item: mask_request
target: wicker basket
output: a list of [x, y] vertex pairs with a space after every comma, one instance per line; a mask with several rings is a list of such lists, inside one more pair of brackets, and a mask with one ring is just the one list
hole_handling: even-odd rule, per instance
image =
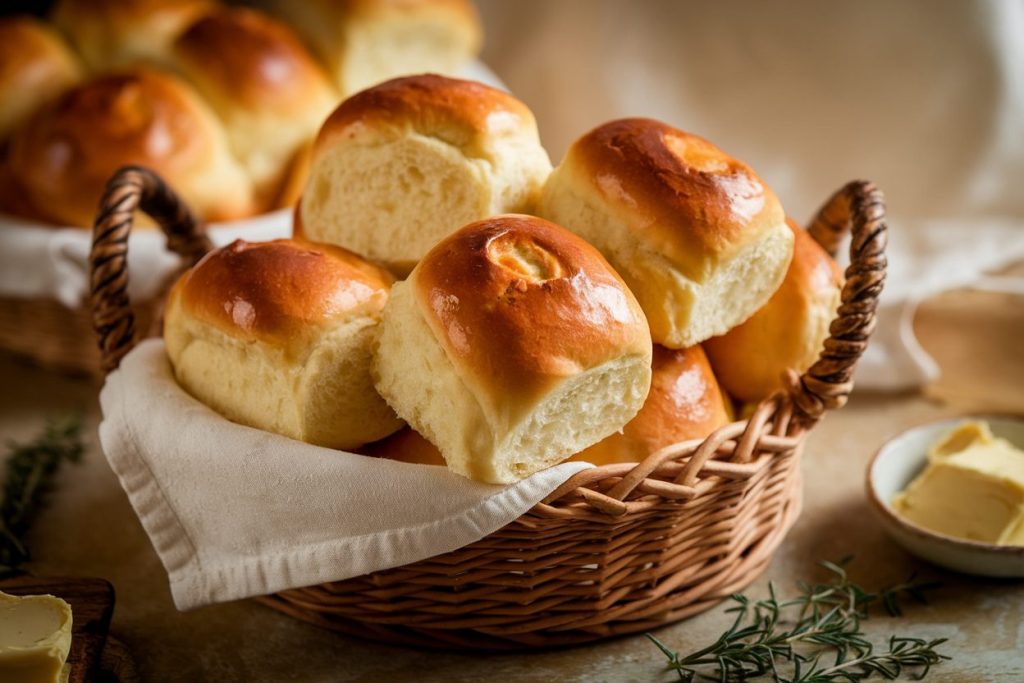
[[[349, 634], [403, 644], [498, 649], [560, 646], [653, 629], [706, 609], [724, 597], [748, 585], [765, 568], [801, 509], [800, 459], [806, 435], [827, 409], [842, 407], [852, 387], [851, 375], [874, 326], [876, 304], [884, 282], [886, 232], [882, 194], [869, 182], [858, 181], [846, 185], [827, 202], [808, 231], [833, 256], [847, 232], [853, 230], [842, 301], [819, 360], [801, 377], [790, 371], [787, 389], [761, 402], [749, 419], [726, 425], [706, 438], [668, 446], [637, 464], [606, 465], [579, 472], [520, 518], [476, 543], [428, 560], [339, 582], [285, 591], [259, 600], [294, 617]], [[110, 183], [96, 226], [91, 264], [93, 315], [106, 370], [114, 369], [133, 344], [133, 317], [126, 293], [126, 252], [132, 212], [138, 207], [153, 216], [168, 234], [170, 247], [192, 263], [210, 248], [209, 242], [174, 195], [153, 173], [136, 168], [122, 170]]]

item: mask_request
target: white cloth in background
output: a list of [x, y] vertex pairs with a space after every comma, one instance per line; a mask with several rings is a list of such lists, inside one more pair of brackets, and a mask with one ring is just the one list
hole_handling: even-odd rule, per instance
[[442, 467], [402, 463], [317, 447], [229, 422], [185, 393], [173, 379], [162, 341], [148, 339], [131, 352], [108, 378], [100, 396], [104, 421], [100, 427], [101, 445], [168, 573], [175, 606], [183, 609], [352, 577], [429, 558], [472, 543], [518, 518], [576, 472], [591, 466], [580, 462], [563, 463], [506, 488], [473, 482]]
[[[80, 228], [56, 228], [32, 224], [23, 219], [0, 215], [0, 296], [16, 298], [55, 298], [69, 308], [82, 306], [88, 294], [89, 269], [88, 258], [91, 245], [91, 232]], [[167, 251], [165, 235], [156, 228], [134, 230], [129, 237], [129, 295], [137, 301], [153, 298], [179, 262], [178, 257]], [[281, 210], [248, 219], [208, 226], [208, 234], [218, 247], [241, 237], [252, 242], [291, 236], [292, 229], [292, 210]]]
[[486, 60], [535, 112], [545, 144], [557, 163], [572, 140], [603, 121], [626, 116], [653, 116], [710, 139], [755, 168], [777, 192], [791, 215], [803, 223], [842, 183], [859, 177], [874, 180], [887, 194], [890, 226], [889, 275], [877, 332], [858, 370], [858, 388], [907, 389], [934, 377], [937, 369], [912, 336], [913, 302], [935, 292], [969, 283], [985, 272], [1024, 258], [1024, 14], [1024, 3], [1014, 0], [831, 0], [697, 2], [596, 0], [478, 0], [487, 30]]

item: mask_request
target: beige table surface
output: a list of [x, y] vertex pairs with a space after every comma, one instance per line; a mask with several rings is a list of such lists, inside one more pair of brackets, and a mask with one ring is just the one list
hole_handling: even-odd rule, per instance
[[[663, 671], [659, 653], [641, 636], [567, 650], [517, 656], [417, 651], [344, 638], [298, 622], [247, 601], [180, 614], [172, 606], [165, 573], [96, 444], [96, 386], [85, 380], [68, 380], [0, 356], [0, 438], [26, 438], [37, 432], [47, 413], [82, 406], [89, 416], [90, 449], [84, 463], [63, 470], [55, 502], [35, 527], [30, 541], [37, 558], [32, 570], [39, 575], [103, 576], [113, 582], [118, 596], [112, 631], [133, 652], [144, 680], [163, 681], [658, 681], [674, 679]], [[865, 463], [884, 439], [915, 423], [976, 409], [1024, 410], [1024, 300], [1007, 295], [955, 292], [933, 299], [918, 313], [917, 326], [923, 341], [945, 370], [944, 378], [922, 394], [892, 395], [857, 394], [845, 409], [829, 416], [811, 436], [805, 461], [807, 506], [767, 572], [749, 590], [763, 596], [767, 579], [788, 590], [798, 578], [815, 578], [814, 561], [856, 554], [853, 577], [873, 587], [900, 580], [916, 569], [945, 583], [927, 606], [911, 606], [903, 619], [868, 621], [870, 633], [909, 632], [921, 636], [950, 638], [944, 650], [954, 658], [936, 669], [929, 681], [1024, 681], [1024, 582], [973, 579], [943, 572], [913, 559], [883, 536], [862, 495]], [[720, 632], [725, 621], [718, 609], [659, 631], [662, 641], [679, 648], [706, 643]]]

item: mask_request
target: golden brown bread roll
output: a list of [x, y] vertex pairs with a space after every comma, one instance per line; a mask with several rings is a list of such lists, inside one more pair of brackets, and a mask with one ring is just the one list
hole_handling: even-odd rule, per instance
[[51, 19], [70, 41], [92, 71], [97, 73], [116, 68], [134, 66], [141, 62], [170, 66], [170, 45], [193, 21], [220, 4], [215, 0], [58, 0], [51, 11]]
[[671, 348], [686, 348], [725, 332], [748, 318], [769, 299], [782, 281], [792, 253], [792, 234], [785, 225], [783, 210], [771, 189], [748, 167], [701, 138], [649, 119], [622, 119], [602, 125], [577, 140], [546, 182], [539, 214], [574, 231], [599, 248], [631, 288], [646, 313], [655, 342]]
[[429, 74], [393, 80], [362, 92], [344, 101], [326, 121], [315, 141], [308, 184], [302, 198], [302, 218], [307, 238], [340, 245], [386, 264], [404, 275], [439, 240], [469, 222], [502, 213], [531, 213], [551, 164], [539, 141], [535, 120], [527, 107], [509, 94], [478, 83]]
[[251, 181], [229, 152], [225, 135], [219, 122], [190, 87], [171, 75], [147, 67], [95, 78], [78, 86], [33, 116], [11, 140], [9, 164], [29, 204], [48, 221], [59, 224], [86, 227], [91, 226], [105, 183], [120, 166], [139, 163], [157, 170], [197, 213], [209, 220], [231, 219], [252, 213], [253, 203]]
[[78, 61], [58, 34], [42, 22], [27, 16], [0, 18], [0, 143], [6, 140], [13, 130], [44, 104], [54, 99], [80, 79], [81, 71]]
[[392, 279], [386, 271], [341, 248], [288, 240], [259, 243], [236, 242], [212, 252], [178, 280], [168, 297], [163, 335], [177, 380], [188, 392], [230, 420], [322, 446], [349, 449], [381, 438], [397, 430], [402, 424], [375, 391], [370, 374], [371, 346]]
[[532, 216], [504, 215], [470, 224], [442, 241], [423, 258], [406, 281], [396, 284], [384, 313], [375, 365], [376, 387], [398, 414], [440, 449], [450, 469], [471, 478], [492, 483], [510, 483], [559, 462], [621, 428], [641, 408], [650, 384], [651, 341], [646, 321], [633, 296], [595, 248], [560, 227]]
[[232, 151], [252, 177], [262, 208], [270, 208], [277, 197], [290, 166], [302, 146], [313, 139], [324, 120], [340, 99], [324, 72], [290, 28], [269, 16], [255, 10], [233, 7], [211, 11], [194, 22], [176, 41], [173, 48], [175, 66], [196, 88], [225, 124]]
[[732, 421], [732, 410], [713, 373], [703, 349], [699, 345], [682, 350], [673, 350], [654, 345], [651, 388], [643, 406], [636, 416], [619, 431], [572, 457], [598, 465], [637, 462], [666, 446], [693, 439], [703, 439], [716, 429]]
[[810, 235], [790, 220], [788, 225], [795, 237], [793, 258], [782, 284], [769, 301], [747, 321], [722, 336], [709, 339], [705, 347], [719, 381], [732, 396], [747, 402], [759, 401], [783, 386], [783, 374], [789, 367], [801, 373], [812, 365], [820, 353], [839, 304], [843, 277], [838, 265], [814, 240]]
[[275, 12], [291, 23], [327, 66], [341, 92], [348, 95], [389, 79], [415, 73], [430, 72], [454, 74], [479, 52], [482, 40], [480, 21], [470, 0], [272, 0], [269, 4]]

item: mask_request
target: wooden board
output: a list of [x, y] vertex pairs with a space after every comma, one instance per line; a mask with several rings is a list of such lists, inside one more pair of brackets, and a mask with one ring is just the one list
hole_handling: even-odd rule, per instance
[[96, 678], [109, 627], [114, 605], [114, 589], [108, 581], [101, 579], [70, 577], [38, 577], [28, 575], [0, 581], [0, 591], [19, 596], [49, 594], [59, 597], [70, 604], [73, 612], [73, 636], [68, 662], [71, 666], [69, 683], [88, 683]]

